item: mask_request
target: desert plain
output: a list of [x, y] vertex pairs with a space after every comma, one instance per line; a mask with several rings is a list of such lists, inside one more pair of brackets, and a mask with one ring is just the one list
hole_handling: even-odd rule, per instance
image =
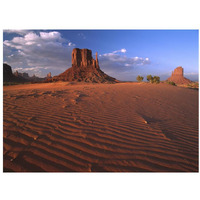
[[169, 85], [164, 83], [157, 84], [143, 83], [124, 83], [106, 84], [84, 83], [54, 82], [52, 83], [28, 84], [20, 85], [4, 86], [3, 91], [3, 168], [4, 172], [198, 172], [198, 90], [191, 89]]

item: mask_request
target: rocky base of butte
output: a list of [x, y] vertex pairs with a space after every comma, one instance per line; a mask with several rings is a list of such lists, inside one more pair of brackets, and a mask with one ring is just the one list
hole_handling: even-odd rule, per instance
[[75, 48], [72, 52], [72, 67], [68, 69], [64, 72], [59, 75], [47, 80], [46, 82], [63, 81], [69, 81], [69, 82], [73, 81], [84, 82], [103, 83], [112, 83], [119, 82], [114, 78], [109, 76], [102, 71], [99, 66], [97, 55], [97, 52], [96, 55], [96, 59], [93, 59], [92, 55], [92, 51], [88, 49], [84, 49]]

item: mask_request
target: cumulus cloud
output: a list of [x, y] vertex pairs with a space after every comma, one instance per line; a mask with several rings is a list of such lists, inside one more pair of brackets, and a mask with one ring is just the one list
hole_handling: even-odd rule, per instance
[[74, 44], [70, 42], [69, 41], [68, 46], [75, 46], [75, 44]]
[[37, 34], [34, 32], [26, 32], [26, 34], [14, 38], [10, 40], [6, 40], [3, 42], [4, 48], [4, 61], [11, 65], [13, 69], [17, 69], [21, 68], [25, 71], [28, 71], [41, 76], [45, 76], [48, 71], [54, 72], [57, 74], [64, 71], [71, 66], [71, 55], [72, 49], [76, 45], [69, 41], [63, 38], [59, 32], [54, 31], [52, 32], [40, 32]]
[[19, 35], [23, 35], [22, 36], [28, 33], [30, 31], [26, 30], [20, 30], [8, 29], [10, 30], [5, 30], [2, 32], [10, 34], [8, 33], [14, 33]]
[[117, 52], [126, 53], [126, 49], [124, 47], [123, 49], [117, 50], [112, 52], [112, 54], [119, 53]]
[[107, 73], [114, 76], [118, 73], [124, 73], [132, 70], [140, 66], [142, 66], [147, 65], [151, 63], [149, 58], [137, 57], [128, 57], [124, 54], [128, 51], [124, 48], [123, 49], [117, 50], [110, 53], [101, 54], [99, 59], [101, 68]]

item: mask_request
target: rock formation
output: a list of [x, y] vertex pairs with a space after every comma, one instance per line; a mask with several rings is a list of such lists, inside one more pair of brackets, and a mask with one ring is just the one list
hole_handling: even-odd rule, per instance
[[12, 72], [12, 67], [5, 63], [3, 63], [3, 82], [14, 82], [19, 83], [32, 82], [32, 83], [44, 81], [45, 80], [44, 78], [40, 78], [34, 75], [31, 77], [27, 74], [29, 73], [21, 73], [17, 71], [13, 73]]
[[21, 73], [16, 70], [13, 74], [17, 77], [22, 77], [26, 79], [29, 79], [30, 78], [28, 74], [28, 73], [23, 72], [25, 73]]
[[46, 78], [52, 78], [51, 73], [50, 71], [49, 73], [48, 73]]
[[7, 65], [9, 64], [3, 63], [3, 82], [26, 82], [27, 80], [22, 77], [18, 77], [16, 76], [12, 73], [12, 69], [11, 66]]
[[109, 76], [102, 71], [101, 70], [99, 66], [97, 52], [96, 55], [96, 59], [94, 60], [92, 56], [92, 51], [87, 49], [83, 49], [75, 48], [72, 52], [72, 67], [68, 69], [64, 72], [59, 75], [47, 80], [48, 82], [53, 81], [81, 81], [86, 82], [105, 83], [111, 83], [118, 82], [116, 79]]
[[184, 77], [183, 68], [180, 66], [176, 68], [172, 73], [171, 77], [168, 78], [167, 81], [171, 81], [177, 84], [187, 84], [192, 82], [188, 79]]
[[3, 81], [5, 82], [6, 81], [10, 81], [8, 80], [12, 79], [13, 76], [11, 66], [8, 65], [4, 63], [3, 66]]
[[17, 70], [13, 73], [17, 78], [19, 75], [19, 74]]

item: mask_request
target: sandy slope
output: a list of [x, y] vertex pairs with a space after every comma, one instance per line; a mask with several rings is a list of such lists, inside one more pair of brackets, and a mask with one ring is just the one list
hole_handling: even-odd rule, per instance
[[190, 89], [183, 88], [162, 84], [157, 85], [144, 83], [92, 84], [72, 85], [68, 83], [48, 83], [46, 84], [39, 84], [4, 87], [4, 115], [3, 121], [4, 131], [3, 135], [4, 139], [4, 171], [48, 171], [52, 172], [59, 171], [80, 171], [84, 172], [107, 171], [123, 172], [124, 171], [138, 172], [149, 171], [198, 171], [198, 91]]

